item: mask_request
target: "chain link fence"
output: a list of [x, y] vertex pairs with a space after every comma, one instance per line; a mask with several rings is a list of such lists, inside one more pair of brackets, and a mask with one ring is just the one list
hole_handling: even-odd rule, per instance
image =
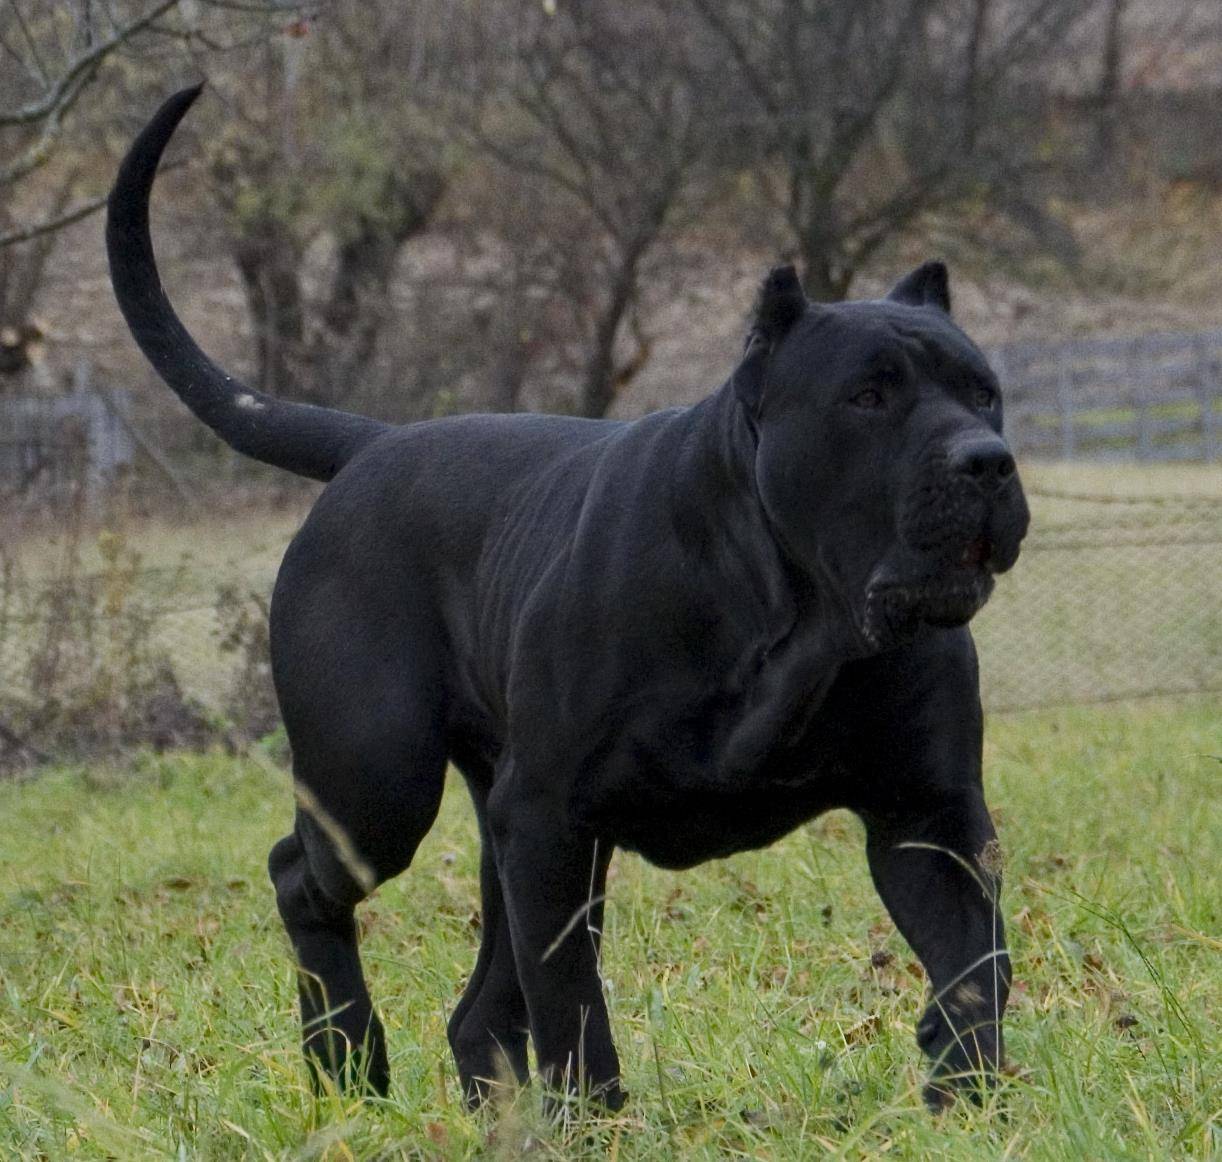
[[[188, 745], [258, 732], [276, 723], [266, 659], [266, 608], [275, 574], [274, 553], [265, 552], [222, 569], [139, 569], [114, 548], [103, 571], [23, 583], [7, 570], [0, 586], [0, 765], [6, 753], [56, 757], [109, 742]], [[1204, 496], [1120, 496], [1033, 489], [1035, 520], [1017, 567], [999, 580], [992, 600], [974, 622], [986, 709], [992, 711], [1222, 690], [1222, 501]]]
[[186, 559], [177, 567], [145, 568], [125, 539], [105, 532], [98, 538], [102, 568], [83, 569], [79, 546], [68, 548], [51, 566], [30, 577], [0, 554], [0, 768], [113, 752], [134, 746], [171, 747], [235, 746], [273, 730], [278, 722], [270, 679], [266, 620], [275, 567], [266, 553], [220, 568], [202, 568]]
[[1029, 488], [1036, 518], [1016, 569], [999, 580], [994, 597], [974, 622], [986, 708], [996, 711], [1222, 690], [1222, 500], [1204, 496], [1122, 496]]

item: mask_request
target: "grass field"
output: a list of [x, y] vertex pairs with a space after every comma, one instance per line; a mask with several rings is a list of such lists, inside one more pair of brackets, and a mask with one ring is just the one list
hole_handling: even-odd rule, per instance
[[262, 861], [289, 818], [288, 778], [264, 759], [185, 755], [140, 758], [118, 767], [56, 770], [0, 789], [0, 1154], [25, 1158], [515, 1158], [733, 1158], [903, 1157], [1077, 1159], [1215, 1157], [1222, 1151], [1218, 891], [1222, 733], [1218, 704], [1200, 699], [997, 717], [989, 725], [986, 759], [991, 798], [1008, 857], [1004, 905], [1017, 966], [1007, 1037], [1017, 1072], [986, 1109], [957, 1109], [935, 1122], [919, 1106], [920, 1065], [912, 1034], [925, 987], [868, 883], [857, 822], [837, 813], [800, 830], [775, 847], [673, 876], [620, 856], [609, 881], [607, 977], [609, 1002], [632, 1099], [620, 1117], [585, 1123], [565, 1135], [540, 1123], [536, 1094], [473, 1118], [462, 1111], [443, 1023], [475, 958], [477, 897], [475, 828], [457, 779], [412, 869], [363, 908], [364, 954], [389, 1033], [395, 1090], [387, 1102], [313, 1101], [297, 1054], [294, 981]]

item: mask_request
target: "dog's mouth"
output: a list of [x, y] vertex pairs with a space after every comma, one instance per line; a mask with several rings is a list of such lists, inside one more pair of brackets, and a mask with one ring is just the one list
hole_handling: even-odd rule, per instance
[[[896, 512], [895, 541], [876, 562], [865, 584], [858, 627], [861, 640], [874, 652], [906, 643], [924, 626], [947, 628], [963, 626], [985, 605], [993, 590], [995, 576], [1006, 572], [1015, 565], [1029, 524], [1029, 511], [1012, 462], [1006, 455], [1010, 471], [985, 485], [961, 464], [952, 472], [936, 456], [916, 475], [902, 495]], [[1005, 448], [993, 440], [989, 447]]]
[[976, 567], [988, 569], [993, 556], [994, 548], [990, 538], [982, 535], [969, 542], [964, 548], [958, 559], [957, 564], [965, 568], [972, 568]]
[[871, 648], [877, 650], [900, 644], [912, 637], [923, 624], [946, 628], [965, 625], [985, 605], [993, 590], [995, 567], [993, 546], [987, 537], [981, 536], [968, 543], [951, 563], [944, 564], [932, 572], [911, 568], [900, 571], [884, 567], [877, 570], [867, 586], [860, 629], [862, 636]]

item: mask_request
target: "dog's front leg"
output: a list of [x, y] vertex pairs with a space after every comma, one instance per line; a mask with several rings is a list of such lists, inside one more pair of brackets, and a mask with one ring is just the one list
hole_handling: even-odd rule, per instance
[[527, 1004], [530, 1028], [540, 1075], [553, 1094], [560, 1093], [584, 1095], [613, 1110], [623, 1105], [619, 1065], [612, 1039], [599, 971], [604, 885], [612, 846], [575, 833], [555, 795], [527, 792], [512, 775], [496, 786], [489, 802], [489, 818], [519, 978]]
[[923, 963], [932, 986], [932, 1000], [917, 1028], [918, 1045], [935, 1062], [932, 1077], [924, 1092], [927, 1103], [935, 1109], [948, 1105], [955, 1089], [990, 1081], [1003, 1060], [1001, 1017], [1008, 997], [1011, 973], [999, 908], [1000, 858], [995, 833], [980, 790], [972, 788], [954, 792], [940, 791], [902, 811], [862, 814], [867, 826], [867, 853], [874, 882], [898, 929]]

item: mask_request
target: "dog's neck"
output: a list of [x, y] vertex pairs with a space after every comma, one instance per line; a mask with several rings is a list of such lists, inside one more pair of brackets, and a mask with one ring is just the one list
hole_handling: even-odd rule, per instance
[[719, 750], [716, 764], [722, 777], [734, 783], [765, 767], [770, 754], [805, 733], [834, 682], [841, 664], [860, 654], [860, 642], [845, 630], [835, 595], [826, 581], [803, 570], [777, 535], [760, 499], [755, 474], [757, 434], [729, 384], [691, 409], [692, 427], [674, 472], [676, 520], [693, 523], [705, 541], [716, 543], [717, 564], [723, 568], [727, 595], [740, 604], [744, 596], [752, 597], [760, 615], [743, 667], [741, 713]]
[[810, 636], [821, 623], [841, 628], [839, 639], [826, 641], [828, 656], [840, 656], [842, 661], [859, 655], [862, 647], [857, 635], [844, 629], [835, 583], [821, 568], [813, 571], [797, 559], [772, 521], [761, 498], [756, 476], [757, 432], [729, 382], [690, 410], [691, 426], [675, 467], [671, 500], [676, 522], [676, 535], [716, 546], [715, 567], [721, 567], [736, 601], [753, 596], [769, 613], [770, 636], [769, 653], [795, 636]]

